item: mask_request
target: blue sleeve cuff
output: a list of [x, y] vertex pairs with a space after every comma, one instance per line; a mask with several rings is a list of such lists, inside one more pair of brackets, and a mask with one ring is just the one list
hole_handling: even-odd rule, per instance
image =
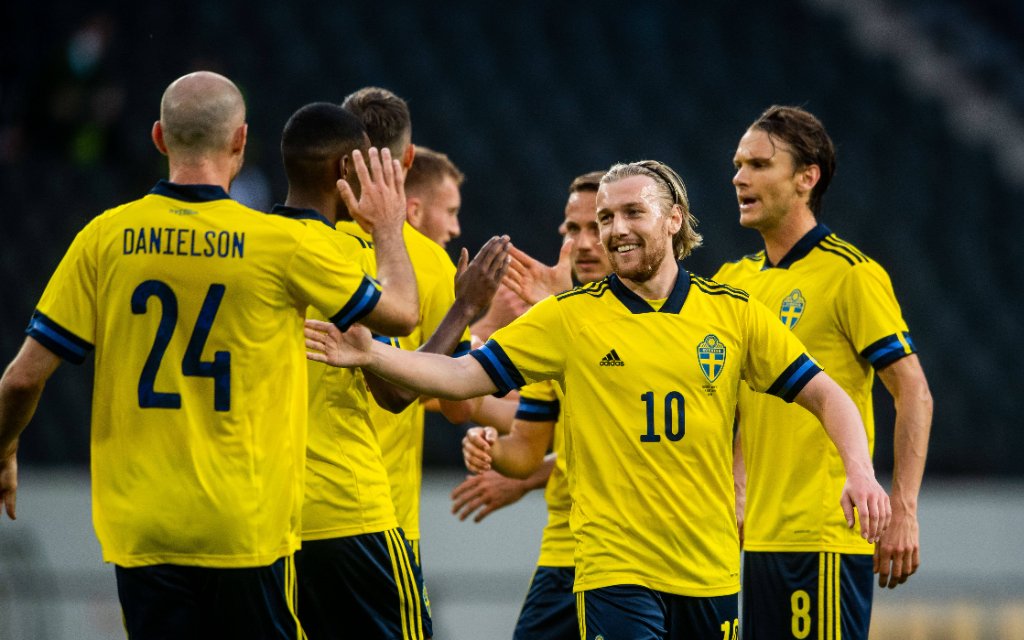
[[881, 369], [906, 356], [916, 353], [916, 347], [909, 333], [902, 332], [888, 336], [876, 341], [861, 351], [860, 355], [866, 359], [876, 371]]
[[781, 398], [787, 402], [792, 402], [809, 381], [822, 370], [807, 354], [802, 354], [794, 362], [787, 367], [766, 392]]
[[494, 383], [498, 390], [494, 395], [500, 397], [507, 395], [510, 391], [520, 388], [526, 384], [522, 376], [498, 343], [489, 339], [484, 346], [469, 352], [469, 355], [479, 362]]
[[516, 411], [515, 418], [519, 420], [537, 422], [556, 422], [559, 416], [560, 404], [558, 400], [543, 400], [521, 397]]
[[92, 350], [93, 345], [70, 332], [36, 309], [26, 330], [26, 334], [38, 341], [45, 347], [63, 359], [74, 364], [81, 364]]
[[379, 301], [381, 294], [381, 289], [379, 283], [369, 276], [365, 276], [361, 284], [344, 307], [329, 320], [341, 330], [345, 331], [362, 318], [369, 314]]

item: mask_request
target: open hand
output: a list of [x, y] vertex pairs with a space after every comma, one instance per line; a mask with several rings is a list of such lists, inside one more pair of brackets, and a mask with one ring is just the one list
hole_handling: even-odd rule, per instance
[[479, 522], [496, 510], [519, 501], [528, 490], [525, 481], [507, 477], [493, 470], [477, 475], [470, 475], [451, 492], [452, 512], [463, 521], [475, 512], [473, 522]]
[[352, 152], [352, 159], [360, 184], [360, 195], [357, 199], [351, 186], [343, 179], [337, 180], [337, 187], [345, 205], [353, 219], [367, 232], [372, 233], [376, 230], [385, 229], [400, 231], [406, 219], [406, 205], [403, 170], [399, 161], [391, 158], [390, 150], [386, 147], [379, 151], [374, 146], [368, 150], [369, 168], [359, 149]]
[[455, 297], [470, 308], [474, 319], [482, 313], [491, 303], [509, 264], [509, 250], [511, 246], [508, 235], [491, 237], [481, 248], [471, 262], [468, 259], [468, 252], [464, 247], [460, 255], [455, 282]]
[[308, 318], [305, 322], [304, 332], [307, 351], [307, 359], [339, 367], [355, 367], [364, 366], [369, 363], [373, 340], [369, 330], [358, 324], [353, 325], [348, 331], [342, 332], [332, 323]]
[[504, 283], [531, 306], [544, 298], [572, 288], [572, 272], [571, 255], [574, 244], [574, 240], [568, 239], [562, 245], [557, 263], [553, 266], [545, 265], [518, 248], [512, 247], [510, 254], [512, 259]]

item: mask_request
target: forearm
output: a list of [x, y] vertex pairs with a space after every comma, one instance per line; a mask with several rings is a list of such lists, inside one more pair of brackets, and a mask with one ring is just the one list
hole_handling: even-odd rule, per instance
[[848, 477], [853, 476], [874, 478], [874, 471], [869, 452], [865, 428], [856, 406], [847, 394], [824, 372], [817, 374], [797, 396], [796, 402], [815, 415], [835, 445], [842, 460]]
[[373, 233], [374, 247], [377, 263], [377, 278], [381, 285], [381, 299], [377, 305], [385, 311], [386, 318], [381, 318], [378, 324], [383, 326], [370, 326], [379, 333], [391, 336], [408, 335], [414, 328], [419, 319], [419, 300], [414, 271], [405, 244], [401, 229], [395, 230], [375, 227]]
[[[451, 307], [426, 343], [422, 345], [418, 352], [451, 355], [457, 347], [474, 312], [472, 308], [456, 299]], [[368, 372], [366, 379], [369, 388], [378, 404], [395, 414], [403, 410], [419, 398], [419, 394], [400, 386], [392, 384]]]
[[894, 429], [894, 462], [892, 488], [891, 489], [893, 507], [916, 513], [917, 502], [925, 467], [932, 417], [932, 400], [926, 384], [923, 389], [916, 389], [901, 393], [896, 402], [896, 417]]
[[5, 458], [16, 452], [19, 436], [25, 428], [34, 414], [43, 390], [43, 384], [28, 386], [20, 386], [12, 384], [7, 374], [0, 381], [0, 459]]
[[492, 467], [504, 475], [511, 478], [527, 479], [540, 472], [545, 461], [544, 451], [532, 446], [530, 441], [512, 436], [501, 436], [494, 445], [491, 452], [492, 458]]
[[369, 361], [361, 365], [364, 370], [410, 390], [417, 394], [454, 400], [464, 399], [494, 393], [497, 388], [479, 363], [471, 357], [457, 358], [431, 353], [405, 351], [374, 341], [370, 348]]
[[556, 463], [557, 454], [552, 453], [545, 456], [540, 466], [523, 481], [528, 490], [532, 490], [545, 488]]

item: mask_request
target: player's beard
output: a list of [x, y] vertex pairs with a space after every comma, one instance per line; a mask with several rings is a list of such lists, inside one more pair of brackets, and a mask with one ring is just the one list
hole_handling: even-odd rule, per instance
[[640, 248], [635, 251], [640, 254], [634, 265], [621, 264], [617, 252], [610, 250], [608, 252], [613, 271], [621, 278], [640, 283], [649, 281], [658, 271], [666, 256], [666, 249], [664, 243], [652, 243], [642, 240]]

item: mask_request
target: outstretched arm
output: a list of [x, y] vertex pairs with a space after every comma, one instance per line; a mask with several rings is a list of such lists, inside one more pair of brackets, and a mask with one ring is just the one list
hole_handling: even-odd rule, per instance
[[892, 524], [882, 536], [875, 550], [874, 570], [879, 576], [879, 586], [893, 588], [905, 582], [917, 569], [920, 563], [920, 545], [917, 512], [918, 496], [924, 471], [933, 411], [933, 402], [926, 378], [917, 355], [911, 355], [900, 359], [878, 371], [878, 375], [894, 399], [896, 413], [894, 431], [894, 464], [891, 497], [893, 517]]
[[369, 331], [358, 324], [343, 333], [332, 323], [307, 318], [304, 329], [308, 359], [339, 367], [359, 367], [394, 383], [408, 388], [417, 393], [451, 399], [463, 399], [496, 392], [497, 388], [481, 365], [472, 357], [452, 358], [448, 356], [430, 353], [405, 351], [374, 341]]
[[[494, 236], [484, 244], [472, 261], [468, 261], [468, 252], [463, 247], [457, 269], [455, 288], [455, 301], [430, 338], [418, 351], [450, 355], [458, 345], [468, 324], [487, 307], [499, 285], [507, 267], [509, 241], [508, 236]], [[376, 401], [387, 410], [397, 414], [418, 398], [418, 394], [399, 386], [391, 384], [368, 372], [364, 372], [368, 386]]]
[[811, 379], [795, 398], [797, 403], [815, 415], [822, 424], [836, 447], [843, 462], [847, 477], [841, 499], [841, 504], [850, 529], [855, 525], [854, 507], [859, 515], [861, 527], [861, 536], [870, 542], [877, 542], [889, 525], [892, 513], [888, 496], [876, 480], [869, 452], [865, 428], [855, 404], [841, 387], [824, 372], [820, 372]]
[[34, 414], [46, 382], [60, 364], [60, 358], [33, 338], [28, 337], [17, 355], [7, 368], [0, 380], [0, 516], [5, 508], [10, 519], [16, 519], [17, 463], [16, 457], [18, 438]]
[[381, 334], [396, 336], [408, 335], [418, 323], [419, 307], [418, 294], [413, 270], [404, 241], [403, 232], [405, 213], [404, 177], [400, 163], [392, 158], [387, 147], [378, 153], [377, 148], [370, 148], [368, 166], [359, 150], [352, 151], [352, 159], [362, 189], [358, 201], [350, 185], [344, 179], [338, 180], [337, 187], [344, 202], [350, 213], [373, 236], [379, 280], [381, 284], [381, 297], [373, 309], [361, 322]]

